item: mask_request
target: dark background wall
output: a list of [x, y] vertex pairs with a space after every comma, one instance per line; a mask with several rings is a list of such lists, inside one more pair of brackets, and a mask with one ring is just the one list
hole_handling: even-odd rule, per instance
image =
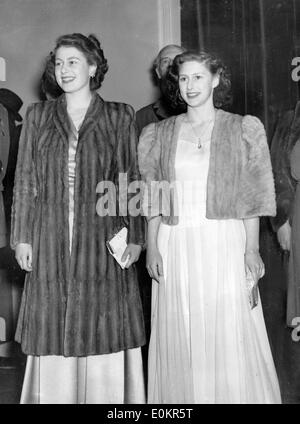
[[149, 68], [159, 49], [159, 39], [158, 0], [0, 0], [0, 56], [6, 59], [6, 82], [0, 82], [0, 87], [8, 88], [16, 92], [22, 99], [24, 103], [21, 113], [22, 117], [28, 104], [38, 100], [38, 94], [37, 85], [41, 76], [44, 58], [53, 49], [57, 36], [71, 32], [94, 33], [99, 37], [109, 64], [109, 69], [101, 89], [101, 95], [108, 100], [123, 101], [130, 104], [137, 109], [147, 104], [155, 98], [157, 94], [150, 77]]
[[215, 52], [221, 56], [231, 72], [232, 78], [233, 103], [230, 109], [234, 112], [242, 114], [250, 113], [257, 116], [264, 122], [270, 141], [278, 111], [292, 108], [299, 98], [299, 91], [298, 84], [292, 80], [292, 58], [300, 55], [300, 25], [299, 21], [300, 7], [300, 0], [181, 0], [182, 44], [186, 47], [196, 49], [204, 49]]

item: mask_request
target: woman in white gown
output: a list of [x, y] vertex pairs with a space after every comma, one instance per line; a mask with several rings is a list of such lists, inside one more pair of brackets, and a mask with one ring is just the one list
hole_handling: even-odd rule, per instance
[[[260, 299], [255, 307], [251, 309], [246, 281], [246, 272], [255, 283], [264, 275], [264, 266], [259, 253], [259, 216], [275, 214], [275, 196], [269, 153], [263, 126], [254, 116], [239, 116], [217, 109], [227, 95], [230, 84], [221, 60], [206, 53], [197, 54], [186, 52], [176, 57], [170, 72], [170, 84], [175, 87], [174, 97], [187, 103], [187, 113], [146, 127], [141, 136], [139, 144], [139, 166], [143, 178], [151, 189], [151, 196], [143, 196], [148, 222], [147, 268], [153, 280], [152, 320], [149, 353], [149, 370], [148, 403], [281, 403], [281, 397], [276, 373], [266, 331]], [[163, 201], [160, 209], [156, 187], [154, 181], [164, 182]]]

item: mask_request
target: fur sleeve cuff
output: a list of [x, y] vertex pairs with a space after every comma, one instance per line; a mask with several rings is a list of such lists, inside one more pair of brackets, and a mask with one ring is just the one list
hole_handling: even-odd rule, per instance
[[244, 143], [243, 147], [244, 155], [241, 186], [243, 193], [243, 201], [246, 206], [247, 215], [252, 216], [275, 216], [276, 210], [274, 180], [272, 170], [269, 150], [264, 127], [260, 120], [253, 116], [246, 115], [242, 121], [242, 139]]

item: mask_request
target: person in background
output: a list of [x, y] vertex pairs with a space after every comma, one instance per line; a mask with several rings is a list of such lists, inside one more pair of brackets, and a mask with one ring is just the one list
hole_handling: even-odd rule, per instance
[[170, 66], [175, 56], [183, 52], [185, 49], [177, 45], [170, 44], [172, 45], [167, 45], [161, 49], [154, 61], [152, 69], [153, 77], [159, 88], [161, 95], [157, 101], [144, 107], [137, 111], [136, 116], [137, 126], [139, 135], [144, 127], [152, 122], [156, 122], [177, 114], [182, 113], [185, 109], [184, 105], [172, 105], [168, 96], [168, 91], [166, 85], [166, 81], [165, 77]]
[[[0, 102], [0, 249], [4, 248], [7, 243], [7, 230], [5, 212], [3, 198], [3, 180], [5, 176], [7, 164], [10, 141], [9, 130], [8, 113], [5, 107]], [[7, 361], [4, 357], [8, 356], [7, 355], [1, 342], [6, 342], [6, 312], [5, 307], [7, 303], [5, 293], [3, 293], [3, 278], [4, 280], [3, 271], [4, 265], [1, 263], [3, 259], [3, 253], [0, 257], [0, 281], [1, 299], [4, 300], [4, 306], [0, 300], [0, 366], [5, 366]], [[6, 288], [5, 292], [7, 292]]]
[[[119, 191], [119, 174], [127, 175], [127, 184], [140, 179], [137, 161], [137, 139], [133, 108], [127, 104], [104, 101], [97, 93], [109, 68], [98, 38], [75, 33], [58, 37], [52, 56], [53, 77], [64, 92], [58, 99], [32, 104], [27, 110], [20, 141], [13, 199], [11, 243], [20, 267], [27, 272], [15, 339], [21, 344], [23, 352], [28, 355], [20, 403], [145, 403], [145, 397], [141, 349], [145, 339], [142, 309], [135, 266], [144, 242], [144, 222], [141, 216], [120, 215], [116, 204], [116, 214], [99, 213], [96, 206], [105, 193], [97, 193], [98, 183], [108, 182]], [[106, 243], [125, 226], [128, 230], [127, 247], [123, 255], [126, 265], [123, 270], [107, 249]]]
[[[168, 96], [168, 92], [166, 84], [166, 74], [176, 55], [181, 53], [185, 50], [181, 46], [170, 44], [172, 45], [167, 45], [161, 49], [154, 61], [152, 69], [153, 77], [157, 84], [160, 90], [161, 96], [155, 103], [146, 106], [136, 112], [136, 122], [139, 136], [144, 127], [151, 123], [160, 121], [173, 115], [176, 115], [185, 111], [185, 105], [173, 106]], [[142, 348], [144, 371], [145, 378], [147, 384], [147, 367], [148, 349], [150, 336], [151, 320], [151, 280], [147, 271], [146, 266], [145, 249], [141, 254], [140, 258], [137, 264], [138, 272], [138, 277], [143, 307], [145, 324], [146, 338], [147, 342]]]
[[261, 303], [256, 283], [264, 274], [264, 266], [259, 251], [259, 216], [275, 216], [275, 192], [270, 157], [264, 127], [258, 118], [249, 115], [241, 116], [221, 110], [227, 102], [230, 80], [224, 64], [218, 57], [206, 52], [186, 52], [175, 57], [169, 75], [169, 80], [174, 102], [185, 102], [188, 112], [147, 126], [142, 132], [138, 148], [140, 173], [149, 190], [145, 190], [143, 203], [148, 222], [147, 247], [147, 268], [153, 281], [151, 338], [149, 348], [148, 403], [223, 403], [228, 404], [281, 403], [280, 389], [266, 331]]
[[271, 222], [273, 229], [277, 234], [277, 238], [280, 246], [284, 252], [289, 252], [288, 258], [287, 295], [286, 323], [288, 327], [294, 327], [299, 325], [300, 315], [300, 187], [299, 183], [300, 179], [300, 102], [298, 102], [293, 110], [282, 113], [278, 120], [277, 124], [271, 145], [271, 156], [275, 182], [277, 209], [276, 217], [272, 218]]
[[3, 201], [3, 180], [5, 176], [7, 166], [10, 144], [9, 123], [7, 110], [0, 101], [0, 247], [5, 246], [7, 242], [6, 231], [6, 223], [4, 206]]
[[20, 134], [22, 125], [20, 125], [22, 121], [22, 117], [19, 112], [23, 104], [23, 102], [17, 94], [10, 90], [5, 88], [0, 88], [0, 102], [6, 109], [8, 114], [9, 134], [10, 138], [8, 159], [7, 160], [7, 167], [4, 180], [3, 179], [4, 187], [4, 205], [8, 227], [10, 227], [11, 211], [15, 171], [16, 166]]
[[0, 300], [0, 316], [4, 318], [5, 322], [6, 330], [5, 344], [1, 345], [5, 357], [1, 358], [1, 366], [18, 366], [24, 359], [21, 354], [19, 349], [19, 345], [13, 341], [15, 332], [25, 274], [18, 265], [15, 258], [14, 252], [9, 245], [9, 238], [11, 222], [11, 210], [13, 194], [14, 179], [18, 150], [21, 127], [22, 117], [19, 112], [23, 104], [21, 98], [15, 93], [9, 89], [5, 88], [0, 88], [0, 104], [7, 110], [8, 126], [6, 133], [10, 137], [5, 141], [1, 140], [1, 144], [0, 149], [6, 149], [6, 158], [4, 167], [3, 190], [3, 201], [5, 216], [6, 227], [5, 244], [1, 249], [0, 254], [0, 271], [1, 269], [0, 286], [1, 293]]

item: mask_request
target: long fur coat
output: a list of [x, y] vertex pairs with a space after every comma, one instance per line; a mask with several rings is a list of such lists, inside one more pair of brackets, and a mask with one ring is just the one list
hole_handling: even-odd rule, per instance
[[34, 104], [28, 108], [21, 136], [14, 191], [11, 243], [13, 248], [20, 242], [32, 244], [33, 250], [33, 271], [27, 274], [20, 312], [16, 337], [26, 354], [44, 355], [82, 356], [111, 353], [140, 346], [145, 343], [143, 319], [135, 266], [123, 270], [108, 252], [105, 242], [124, 226], [128, 228], [128, 242], [142, 245], [144, 241], [143, 217], [115, 216], [99, 216], [96, 211], [96, 205], [100, 195], [96, 193], [97, 184], [102, 181], [112, 181], [118, 189], [118, 173], [127, 173], [128, 181], [139, 179], [136, 148], [137, 140], [133, 109], [128, 105], [104, 101], [95, 93], [79, 132], [76, 156], [76, 170], [74, 195], [75, 203], [71, 255], [69, 247], [69, 222], [68, 154], [70, 127], [64, 95], [56, 100]]

